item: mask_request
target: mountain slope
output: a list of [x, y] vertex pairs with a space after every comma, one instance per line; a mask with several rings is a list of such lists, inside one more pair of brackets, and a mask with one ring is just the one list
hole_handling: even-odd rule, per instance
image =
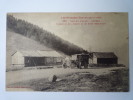
[[51, 49], [43, 45], [42, 45], [39, 43], [29, 38], [23, 36], [19, 34], [8, 30], [7, 33], [7, 50], [9, 50], [10, 51], [11, 50], [13, 51], [16, 50], [14, 51], [19, 50], [51, 50]]
[[53, 33], [50, 32], [50, 30], [48, 31], [44, 29], [39, 27], [40, 26], [35, 25], [24, 20], [18, 19], [11, 15], [7, 15], [7, 28], [17, 33], [17, 34], [21, 34], [21, 35], [29, 38], [33, 40], [39, 42], [37, 43], [41, 43], [41, 44], [50, 48], [53, 48], [54, 50], [62, 52], [67, 55], [71, 55], [79, 53], [87, 52], [87, 51], [80, 47], [63, 39], [58, 36], [57, 36]]

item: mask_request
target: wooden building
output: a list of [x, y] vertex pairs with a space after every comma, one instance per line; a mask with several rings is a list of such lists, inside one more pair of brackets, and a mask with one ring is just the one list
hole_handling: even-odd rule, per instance
[[72, 55], [71, 59], [73, 63], [75, 63], [78, 68], [81, 68], [81, 66], [84, 66], [84, 68], [88, 68], [89, 60], [89, 56], [90, 58], [89, 54], [75, 54], [73, 55]]
[[118, 64], [118, 57], [112, 52], [92, 52], [91, 54], [90, 52], [90, 56], [89, 63], [92, 64]]
[[62, 54], [61, 56], [58, 52], [54, 51], [16, 51], [15, 53], [11, 55], [12, 57], [12, 65], [15, 66], [27, 67], [42, 66], [61, 65], [62, 63], [62, 58], [63, 60]]

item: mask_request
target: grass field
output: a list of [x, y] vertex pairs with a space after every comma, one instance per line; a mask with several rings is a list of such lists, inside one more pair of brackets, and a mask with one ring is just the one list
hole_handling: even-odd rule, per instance
[[[125, 92], [129, 91], [129, 86], [128, 69], [126, 68], [101, 68], [99, 69], [84, 69], [78, 70], [77, 68], [74, 72], [74, 69], [58, 69], [61, 71], [63, 70], [64, 72], [59, 73], [61, 74], [57, 74], [58, 70], [57, 72], [52, 71], [57, 75], [57, 79], [58, 78], [56, 82], [50, 82], [48, 81], [48, 77], [46, 77], [34, 78], [27, 80], [19, 81], [14, 82], [16, 83], [8, 84], [7, 86], [7, 90], [19, 90], [21, 91], [25, 89], [25, 91], [31, 90], [32, 91], [51, 91], [58, 92], [56, 91], [73, 92]], [[39, 71], [43, 71], [45, 72], [47, 70], [37, 70]], [[40, 74], [42, 74], [41, 72]], [[47, 74], [46, 72], [45, 74]], [[32, 76], [34, 77], [34, 75]]]

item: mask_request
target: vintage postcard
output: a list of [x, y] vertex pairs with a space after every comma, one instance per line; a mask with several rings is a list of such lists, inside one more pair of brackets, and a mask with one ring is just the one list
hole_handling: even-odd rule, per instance
[[7, 24], [6, 55], [6, 91], [31, 91], [54, 92], [129, 92], [129, 58], [128, 41], [129, 43], [128, 34], [128, 13], [117, 12], [99, 13], [101, 12], [89, 13], [71, 13], [7, 13]]

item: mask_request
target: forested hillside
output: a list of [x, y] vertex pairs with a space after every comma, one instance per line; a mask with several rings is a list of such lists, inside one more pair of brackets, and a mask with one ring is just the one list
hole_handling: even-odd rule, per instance
[[58, 51], [60, 51], [68, 55], [70, 55], [79, 53], [88, 52], [84, 50], [76, 45], [73, 44], [51, 33], [50, 30], [48, 31], [30, 23], [25, 21], [26, 20], [17, 19], [11, 15], [7, 15], [7, 29], [9, 29], [15, 32], [24, 36], [32, 39], [36, 41], [45, 46], [49, 47]]

